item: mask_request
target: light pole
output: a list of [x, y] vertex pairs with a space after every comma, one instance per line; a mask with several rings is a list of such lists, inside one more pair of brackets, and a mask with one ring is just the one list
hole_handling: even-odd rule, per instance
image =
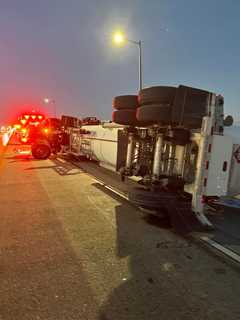
[[127, 42], [138, 46], [139, 54], [139, 90], [141, 90], [143, 86], [143, 79], [142, 62], [142, 42], [141, 40], [137, 41], [128, 39], [124, 36], [124, 34], [120, 32], [116, 32], [113, 37], [113, 39], [114, 43], [118, 45], [122, 45]]
[[43, 100], [45, 104], [52, 104], [53, 106], [54, 116], [56, 119], [56, 105], [55, 100], [47, 98], [44, 98]]

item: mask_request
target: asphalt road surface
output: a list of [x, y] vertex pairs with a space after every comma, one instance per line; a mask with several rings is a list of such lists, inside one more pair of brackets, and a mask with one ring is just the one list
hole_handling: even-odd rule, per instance
[[82, 170], [61, 159], [54, 159], [43, 161], [33, 160], [29, 154], [17, 154], [14, 146], [8, 146], [7, 150], [0, 146], [0, 204], [1, 208], [0, 237], [0, 320], [54, 319], [58, 320], [79, 319], [98, 320], [144, 319], [148, 320], [229, 319], [235, 320], [240, 318], [240, 270], [238, 266], [211, 251], [178, 236], [168, 229], [160, 228], [158, 224], [149, 224], [140, 217], [139, 212], [126, 201], [113, 195]]

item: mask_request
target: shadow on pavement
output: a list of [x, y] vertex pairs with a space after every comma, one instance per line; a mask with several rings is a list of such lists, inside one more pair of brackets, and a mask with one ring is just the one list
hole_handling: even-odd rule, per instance
[[[133, 207], [125, 200], [108, 190], [96, 182], [94, 186], [99, 189], [110, 195], [121, 203], [116, 209], [116, 226], [117, 230], [116, 243], [117, 250], [116, 254], [119, 259], [129, 258], [129, 269], [131, 276], [123, 280], [121, 285], [114, 290], [100, 312], [100, 320], [113, 320], [111, 319], [125, 320], [134, 319], [139, 320], [180, 319], [193, 319], [191, 314], [191, 317], [186, 316], [186, 310], [184, 305], [184, 301], [174, 289], [175, 289], [169, 281], [167, 273], [163, 271], [161, 266], [156, 261], [156, 255], [160, 254], [158, 250], [162, 246], [169, 244], [159, 243], [159, 236], [152, 240], [146, 239], [146, 225], [140, 217], [136, 216], [136, 211], [133, 213]], [[161, 232], [161, 228], [169, 228], [168, 222], [163, 223], [155, 217], [148, 217], [147, 222], [151, 224], [150, 231], [156, 228], [155, 232]]]
[[[37, 170], [52, 169], [57, 173], [62, 176], [69, 176], [82, 174], [82, 172], [78, 170], [78, 172], [75, 167], [73, 168], [66, 167], [64, 166], [54, 165], [52, 166], [46, 166], [32, 167], [24, 169], [26, 170]], [[72, 170], [76, 170], [76, 172], [71, 172]]]
[[175, 289], [175, 285], [172, 285], [172, 280], [169, 281], [167, 273], [163, 271], [161, 265], [156, 263], [155, 255], [159, 254], [158, 249], [159, 243], [153, 243], [149, 246], [144, 238], [144, 232], [140, 224], [136, 228], [136, 222], [129, 217], [129, 213], [124, 204], [116, 207], [117, 235], [117, 250], [116, 254], [120, 259], [129, 258], [129, 270], [131, 275], [128, 279], [124, 279], [119, 287], [114, 289], [107, 302], [103, 307], [100, 314], [100, 320], [110, 320], [115, 319], [122, 320], [133, 319], [140, 320], [179, 319], [193, 319], [192, 316], [188, 317], [186, 313], [185, 298], [180, 296]]
[[52, 169], [60, 175], [63, 176], [78, 175], [83, 173], [82, 170], [81, 170], [74, 165], [68, 162], [63, 162], [53, 157], [50, 159], [53, 164], [52, 166], [45, 166], [31, 167], [24, 169], [27, 170], [37, 170]]
[[[74, 165], [68, 162], [64, 162], [60, 161], [54, 155], [49, 158], [53, 164], [54, 165], [43, 166], [39, 166], [29, 167], [24, 170], [37, 170], [52, 169], [60, 175], [62, 176], [77, 175], [82, 173], [82, 170], [77, 167]], [[26, 154], [18, 154], [9, 157], [5, 157], [5, 159], [10, 160], [9, 163], [24, 162], [29, 162], [44, 161], [46, 160], [41, 160], [35, 159], [31, 156], [33, 155]]]
[[33, 170], [48, 169], [54, 169], [58, 166], [55, 165], [51, 165], [53, 166], [41, 166], [31, 167], [24, 169], [28, 171], [29, 170]]
[[108, 189], [99, 183], [96, 182], [96, 183], [91, 184], [95, 187], [99, 189], [113, 198], [121, 202], [126, 204], [126, 203], [139, 211], [139, 219], [143, 219], [146, 223], [155, 227], [165, 229], [172, 229], [170, 222], [170, 219], [166, 218], [160, 218], [156, 216], [142, 212], [141, 212], [139, 208], [132, 204], [127, 200], [126, 200], [112, 191]]
[[[154, 226], [145, 224], [137, 215], [136, 210], [126, 201], [117, 196], [112, 194], [120, 204], [116, 206], [115, 212], [116, 216], [116, 255], [119, 261], [127, 259], [129, 271], [126, 277], [122, 276], [122, 283], [114, 289], [100, 311], [100, 320], [158, 320], [162, 319], [173, 320], [190, 320], [195, 319], [199, 320], [208, 319], [235, 319], [239, 313], [238, 297], [235, 296], [240, 287], [234, 285], [234, 280], [227, 289], [227, 272], [224, 264], [218, 264], [202, 252], [203, 257], [196, 255], [197, 249], [193, 250], [193, 242], [176, 235], [167, 234], [161, 227], [154, 217], [151, 221]], [[94, 184], [103, 191], [104, 187]], [[228, 298], [235, 291], [234, 298]], [[225, 301], [225, 304], [219, 305], [219, 301]], [[109, 194], [106, 188], [105, 193]]]

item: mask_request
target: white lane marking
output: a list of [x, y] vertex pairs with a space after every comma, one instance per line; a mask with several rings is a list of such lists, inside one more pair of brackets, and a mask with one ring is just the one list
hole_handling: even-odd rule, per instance
[[207, 243], [211, 246], [218, 250], [232, 259], [237, 262], [240, 263], [240, 256], [231, 250], [227, 248], [216, 242], [208, 237], [200, 237], [201, 240]]
[[114, 193], [123, 198], [124, 198], [124, 199], [129, 201], [129, 198], [127, 196], [120, 192], [107, 185], [103, 184], [104, 187]]
[[[91, 179], [97, 183], [98, 183], [107, 189], [121, 197], [128, 201], [129, 201], [129, 198], [123, 193], [106, 184], [101, 180], [97, 179], [94, 175], [88, 172], [81, 168], [81, 170], [90, 177], [91, 177]], [[75, 166], [79, 168], [79, 166], [74, 162], [72, 162]]]
[[118, 191], [112, 187], [106, 184], [100, 180], [97, 179], [92, 177], [91, 175], [92, 180], [100, 184], [101, 185], [105, 188], [121, 197], [128, 201], [129, 201], [129, 199], [126, 195], [119, 191]]
[[57, 166], [56, 168], [62, 171], [66, 171], [66, 168], [65, 168], [61, 166]]
[[65, 162], [67, 161], [61, 158], [57, 158], [57, 160], [63, 163], [67, 163]]

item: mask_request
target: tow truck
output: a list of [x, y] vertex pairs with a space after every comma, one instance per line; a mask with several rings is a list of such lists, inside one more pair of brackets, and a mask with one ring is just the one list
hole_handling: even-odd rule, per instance
[[35, 159], [43, 160], [48, 158], [53, 153], [60, 152], [60, 143], [61, 123], [60, 119], [56, 118], [50, 118], [41, 113], [36, 113], [34, 110], [33, 112], [23, 113], [19, 115], [18, 119], [13, 126], [15, 135], [19, 144], [23, 146], [26, 145], [30, 145], [32, 154]]

